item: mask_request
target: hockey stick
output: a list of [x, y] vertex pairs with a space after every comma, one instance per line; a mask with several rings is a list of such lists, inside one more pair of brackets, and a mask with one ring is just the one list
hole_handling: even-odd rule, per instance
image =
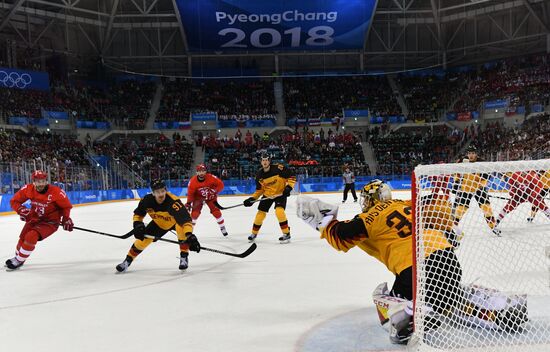
[[[133, 236], [133, 231], [135, 230], [132, 230], [127, 233], [123, 235], [116, 235], [98, 231], [79, 227], [73, 225], [73, 229], [97, 234], [110, 237], [122, 239], [126, 239], [132, 236]], [[59, 224], [51, 222], [46, 222], [53, 225], [62, 225], [63, 224]]]
[[[252, 245], [245, 251], [241, 253], [232, 253], [206, 247], [200, 246], [201, 250], [203, 250], [215, 253], [231, 256], [233, 257], [244, 258], [246, 257], [256, 250], [257, 246], [256, 243], [252, 243]], [[180, 242], [172, 240], [162, 238], [158, 238], [153, 236], [146, 235], [145, 237], [147, 238], [156, 239], [156, 240], [175, 244], [180, 244]], [[175, 234], [175, 232], [171, 231], [169, 232], [171, 232]]]
[[[244, 206], [244, 203], [241, 203], [236, 205], [224, 207], [220, 205], [216, 200], [214, 203], [217, 208], [221, 210], [225, 210], [242, 206]], [[259, 198], [253, 201], [252, 204], [259, 202], [263, 200], [271, 199], [272, 200], [281, 196], [283, 195], [281, 194], [278, 195], [270, 197]]]
[[[489, 197], [497, 199], [506, 200], [511, 200], [512, 198], [507, 197], [503, 197], [489, 194]], [[550, 198], [546, 197], [544, 197], [541, 199], [548, 200], [550, 199]]]
[[87, 232], [93, 233], [105, 236], [114, 237], [112, 238], [126, 239], [132, 236], [134, 231], [132, 230], [127, 233], [123, 235], [116, 235], [102, 232], [84, 228], [73, 226], [74, 229]]
[[509, 200], [512, 198], [503, 197], [489, 194], [489, 197], [497, 199], [505, 200]]

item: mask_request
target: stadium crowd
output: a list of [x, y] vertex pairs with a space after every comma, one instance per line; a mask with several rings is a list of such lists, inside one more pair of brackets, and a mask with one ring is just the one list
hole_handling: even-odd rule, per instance
[[158, 178], [174, 180], [180, 186], [184, 185], [188, 177], [190, 168], [193, 161], [193, 142], [189, 141], [178, 133], [174, 133], [171, 139], [163, 134], [121, 138], [117, 137], [99, 142], [94, 142], [91, 152], [95, 155], [110, 157], [115, 162], [122, 162], [128, 166], [133, 171], [145, 180], [158, 179]]
[[436, 122], [444, 112], [461, 93], [465, 88], [465, 81], [462, 75], [448, 75], [444, 77], [439, 77], [434, 75], [424, 76], [410, 76], [400, 75], [397, 80], [400, 87], [408, 109], [408, 120], [422, 122]]
[[378, 164], [378, 169], [377, 173], [380, 175], [410, 175], [415, 166], [419, 164], [433, 164], [441, 162], [452, 162], [460, 147], [465, 143], [464, 132], [454, 129], [448, 128], [446, 124], [430, 128], [420, 128], [410, 129], [406, 132], [398, 131], [383, 135], [379, 134], [373, 135], [370, 140], [372, 144]]
[[480, 148], [482, 156], [489, 161], [524, 160], [535, 159], [550, 158], [550, 114], [547, 113], [534, 116], [511, 128], [505, 129], [501, 123], [495, 123], [486, 125], [475, 142]]
[[308, 117], [313, 118], [342, 116], [342, 109], [369, 109], [372, 115], [379, 116], [401, 115], [402, 111], [397, 102], [396, 96], [392, 90], [385, 76], [361, 76], [357, 77], [302, 78], [287, 78], [283, 79], [285, 109], [288, 118], [303, 118]]
[[470, 81], [468, 89], [455, 104], [453, 110], [457, 112], [469, 112], [479, 110], [483, 101], [490, 101], [498, 99], [508, 100], [510, 109], [520, 106], [525, 106], [528, 114], [531, 103], [540, 103], [547, 106], [550, 102], [550, 54], [544, 54], [517, 58], [513, 58], [502, 60], [490, 65], [483, 66], [480, 72], [470, 74]]
[[329, 129], [326, 133], [322, 128], [316, 132], [309, 130], [304, 133], [285, 133], [272, 138], [266, 131], [261, 137], [257, 132], [253, 134], [248, 130], [244, 136], [238, 132], [234, 137], [210, 135], [204, 136], [201, 144], [205, 151], [205, 162], [210, 165], [213, 171], [225, 179], [254, 177], [259, 165], [259, 156], [263, 153], [269, 153], [274, 161], [287, 164], [299, 174], [310, 176], [337, 176], [341, 175], [343, 163], [346, 163], [353, 167], [356, 172], [365, 175], [370, 174], [358, 137], [350, 133], [336, 133]]
[[190, 80], [166, 81], [164, 87], [164, 92], [159, 111], [156, 121], [188, 121], [191, 112], [199, 112], [214, 111], [218, 113], [218, 120], [250, 120], [275, 119], [276, 113], [273, 91], [273, 81], [248, 81], [212, 80], [195, 82]]

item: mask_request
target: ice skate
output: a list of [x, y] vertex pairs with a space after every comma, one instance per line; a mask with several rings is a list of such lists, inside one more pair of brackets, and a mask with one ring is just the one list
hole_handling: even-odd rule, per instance
[[116, 268], [117, 272], [122, 273], [122, 272], [126, 272], [129, 267], [130, 266], [132, 261], [127, 259], [126, 259], [121, 263], [116, 266]]
[[281, 244], [288, 243], [290, 242], [291, 237], [290, 233], [286, 234], [282, 235], [284, 236], [279, 237], [279, 240]]
[[12, 271], [17, 269], [21, 267], [24, 263], [24, 261], [20, 261], [15, 257], [10, 259], [9, 259], [5, 262], [5, 266], [7, 271]]
[[186, 270], [188, 267], [188, 253], [181, 253], [180, 260], [179, 269], [182, 270]]

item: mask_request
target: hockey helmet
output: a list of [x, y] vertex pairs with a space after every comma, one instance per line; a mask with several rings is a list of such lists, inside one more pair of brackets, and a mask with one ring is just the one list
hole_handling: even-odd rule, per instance
[[156, 179], [151, 182], [151, 190], [154, 191], [160, 189], [166, 189], [166, 185], [164, 181], [160, 179]]
[[202, 171], [206, 172], [207, 170], [207, 168], [205, 164], [203, 163], [196, 165], [196, 170], [197, 172]]
[[32, 174], [31, 179], [34, 180], [41, 179], [45, 180], [47, 179], [47, 175], [44, 171], [40, 170], [35, 170]]
[[361, 208], [362, 212], [366, 212], [378, 203], [393, 199], [392, 198], [391, 187], [384, 182], [378, 179], [375, 179], [366, 184], [361, 190], [360, 199]]
[[261, 160], [267, 159], [267, 160], [271, 161], [271, 155], [268, 155], [270, 154], [264, 152], [264, 153], [261, 154], [260, 159]]

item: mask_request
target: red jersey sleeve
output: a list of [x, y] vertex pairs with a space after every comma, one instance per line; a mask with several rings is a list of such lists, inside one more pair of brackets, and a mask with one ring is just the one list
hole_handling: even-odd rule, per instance
[[216, 194], [218, 194], [224, 189], [224, 185], [222, 180], [217, 177], [213, 175], [212, 174], [213, 187], [211, 188], [214, 188], [216, 192]]
[[188, 184], [187, 199], [187, 203], [190, 203], [194, 201], [195, 200], [196, 182], [196, 178], [194, 175], [190, 180]]
[[11, 200], [10, 201], [10, 205], [13, 211], [17, 211], [21, 205], [29, 199], [30, 199], [28, 193], [30, 185], [25, 185], [25, 186], [15, 193]]
[[68, 218], [70, 215], [70, 210], [72, 209], [72, 205], [66, 194], [61, 188], [55, 190], [55, 202], [57, 206], [60, 210], [62, 217]]

